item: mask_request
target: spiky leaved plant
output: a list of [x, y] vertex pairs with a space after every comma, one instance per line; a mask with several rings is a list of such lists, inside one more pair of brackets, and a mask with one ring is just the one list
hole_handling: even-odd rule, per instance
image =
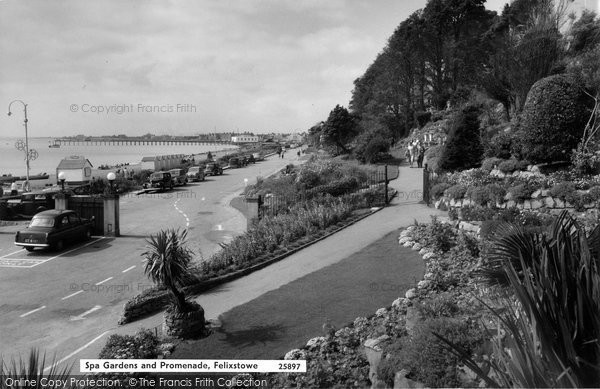
[[596, 387], [600, 381], [600, 271], [599, 266], [600, 228], [598, 226], [589, 236], [566, 211], [557, 217], [547, 232], [532, 232], [513, 225], [502, 227], [492, 243], [491, 260], [481, 274], [487, 284], [505, 284], [511, 299], [506, 301], [508, 312], [503, 314], [493, 311], [500, 319], [508, 337], [496, 347], [494, 368], [501, 382], [487, 383], [493, 385], [514, 385], [524, 387], [558, 386], [563, 387]]
[[182, 287], [190, 278], [189, 266], [193, 253], [186, 245], [187, 230], [171, 229], [167, 230], [162, 230], [156, 234], [151, 236], [146, 240], [147, 244], [147, 250], [142, 255], [145, 259], [145, 273], [156, 285], [163, 285], [168, 289], [172, 296], [176, 307], [179, 312], [185, 312], [190, 311], [191, 307], [186, 300]]
[[[72, 369], [72, 365], [70, 365], [59, 368], [54, 359], [49, 362], [49, 367], [46, 367], [46, 354], [40, 355], [39, 349], [31, 349], [27, 359], [22, 359], [20, 356], [18, 360], [12, 359], [8, 364], [0, 355], [0, 389], [6, 389], [20, 387], [19, 380], [25, 380], [29, 383], [35, 381], [35, 385], [27, 386], [33, 388], [42, 388], [51, 389], [61, 387], [59, 383], [68, 380]], [[53, 384], [42, 385], [41, 378], [49, 378]], [[14, 385], [8, 385], [11, 381]]]

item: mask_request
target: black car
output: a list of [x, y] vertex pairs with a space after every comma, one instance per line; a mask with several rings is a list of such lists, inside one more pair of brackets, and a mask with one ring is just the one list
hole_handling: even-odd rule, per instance
[[82, 219], [75, 211], [69, 210], [48, 210], [36, 214], [32, 219], [28, 227], [24, 230], [18, 231], [15, 236], [15, 245], [23, 247], [29, 251], [33, 251], [36, 247], [43, 248], [53, 248], [57, 250], [61, 250], [65, 244], [90, 239], [92, 233], [94, 220]]

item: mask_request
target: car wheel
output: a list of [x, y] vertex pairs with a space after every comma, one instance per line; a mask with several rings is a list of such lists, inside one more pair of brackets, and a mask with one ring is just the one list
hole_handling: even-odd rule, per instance
[[86, 240], [90, 240], [91, 238], [91, 231], [88, 227], [88, 229], [86, 229], [85, 234], [85, 238]]
[[34, 249], [34, 247], [25, 247], [25, 248], [28, 252], [32, 252]]
[[64, 244], [63, 240], [60, 240], [55, 243], [54, 247], [56, 251], [61, 251], [63, 249], [64, 245]]

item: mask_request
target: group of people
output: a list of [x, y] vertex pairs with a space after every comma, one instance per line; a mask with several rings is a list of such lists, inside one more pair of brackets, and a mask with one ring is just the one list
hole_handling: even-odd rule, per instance
[[416, 161], [418, 169], [423, 167], [423, 161], [426, 149], [422, 143], [418, 140], [411, 140], [408, 144], [407, 149], [405, 153], [406, 158], [409, 162], [411, 169]]

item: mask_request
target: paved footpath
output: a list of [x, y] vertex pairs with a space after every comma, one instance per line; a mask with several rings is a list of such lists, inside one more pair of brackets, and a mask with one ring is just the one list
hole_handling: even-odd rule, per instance
[[[398, 179], [390, 182], [390, 186], [396, 189], [398, 193], [389, 206], [341, 231], [278, 262], [242, 278], [232, 281], [199, 296], [195, 299], [204, 307], [206, 319], [214, 319], [233, 308], [248, 302], [266, 293], [323, 268], [341, 261], [395, 230], [412, 224], [415, 220], [419, 222], [427, 222], [431, 220], [431, 215], [441, 215], [445, 213], [420, 203], [422, 186], [422, 169], [401, 166]], [[123, 326], [116, 326], [103, 337], [76, 355], [75, 358], [96, 358], [110, 334], [132, 334], [141, 328], [154, 328], [162, 323], [162, 312]], [[78, 362], [74, 370], [78, 369]]]

